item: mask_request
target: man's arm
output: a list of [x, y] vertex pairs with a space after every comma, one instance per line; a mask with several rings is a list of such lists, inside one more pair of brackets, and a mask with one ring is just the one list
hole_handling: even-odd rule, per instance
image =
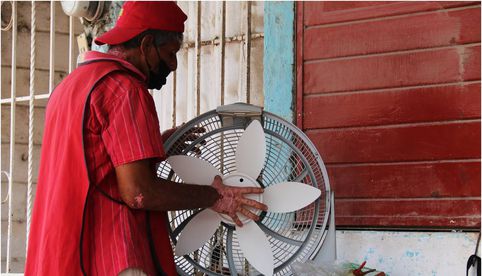
[[224, 185], [220, 176], [214, 177], [212, 186], [205, 185], [183, 184], [157, 178], [155, 175], [155, 169], [150, 160], [141, 160], [116, 167], [116, 172], [120, 193], [123, 200], [130, 208], [163, 211], [202, 208], [210, 207], [217, 212], [229, 215], [238, 226], [242, 226], [242, 223], [237, 214], [240, 213], [254, 220], [259, 220], [258, 216], [248, 209], [253, 208], [266, 211], [268, 207], [264, 204], [245, 197], [246, 194], [259, 193], [263, 192], [263, 188], [247, 187], [233, 187]]
[[158, 178], [154, 175], [154, 169], [150, 160], [141, 160], [116, 167], [116, 172], [120, 193], [123, 200], [130, 208], [163, 211], [202, 208], [210, 207], [218, 200], [219, 195], [215, 188], [209, 186], [189, 184], [182, 184]]

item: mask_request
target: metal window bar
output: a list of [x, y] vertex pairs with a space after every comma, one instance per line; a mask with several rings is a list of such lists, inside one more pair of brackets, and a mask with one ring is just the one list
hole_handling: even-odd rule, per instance
[[243, 35], [243, 39], [240, 45], [241, 57], [239, 64], [239, 72], [238, 99], [240, 102], [251, 103], [250, 96], [250, 71], [251, 49], [251, 1], [246, 1], [248, 2], [244, 2], [246, 9], [244, 21], [245, 28], [245, 35]]
[[[3, 156], [2, 153], [1, 140], [0, 143], [0, 184], [3, 184], [2, 179], [3, 181], [3, 175], [6, 174], [2, 169], [3, 168], [2, 164], [2, 160], [1, 156]], [[3, 27], [1, 23], [2, 13], [2, 9], [1, 5], [4, 5], [1, 2], [0, 7], [0, 48], [2, 44], [2, 39]], [[3, 77], [2, 79], [3, 72], [1, 69], [3, 56], [1, 50], [0, 53], [0, 91], [1, 89]], [[0, 212], [2, 208], [1, 206], [5, 203], [4, 202], [3, 193], [1, 188], [0, 187]], [[1, 245], [0, 247], [0, 274], [1, 272], [1, 266], [2, 254]], [[3, 132], [3, 128], [1, 122], [0, 121], [0, 140]], [[2, 110], [2, 106], [0, 103], [0, 116], [1, 118]], [[3, 229], [1, 219], [0, 217], [0, 229]], [[0, 92], [0, 99], [2, 96], [2, 92], [1, 90]]]
[[35, 1], [31, 1], [31, 41], [30, 64], [30, 84], [29, 91], [30, 89], [29, 112], [29, 121], [28, 144], [28, 170], [27, 193], [27, 210], [26, 219], [27, 223], [26, 228], [26, 252], [28, 249], [28, 240], [30, 229], [31, 217], [33, 205], [33, 192], [32, 188], [33, 182], [33, 140], [34, 118], [34, 105], [35, 83], [35, 73], [36, 41], [36, 18]]
[[221, 5], [221, 10], [220, 37], [220, 68], [219, 72], [220, 84], [220, 105], [224, 105], [225, 99], [225, 48], [226, 38], [225, 40], [226, 32], [226, 2], [222, 0]]
[[[0, 184], [4, 185], [3, 184], [2, 179], [3, 181], [3, 176], [5, 173], [2, 169], [2, 153], [1, 140], [0, 142]], [[1, 3], [0, 6], [0, 48], [2, 44], [2, 38], [3, 28], [1, 20], [2, 16], [2, 7], [3, 3]], [[2, 60], [3, 58], [2, 51], [0, 51], [0, 90], [1, 90], [3, 77], [2, 79], [3, 71], [1, 70], [2, 64]], [[3, 192], [0, 186], [0, 212], [2, 208], [1, 206], [4, 204]], [[0, 274], [1, 272], [1, 266], [2, 254], [1, 245], [0, 247]], [[1, 122], [0, 121], [0, 140], [3, 132], [3, 128]], [[0, 103], [0, 118], [2, 113], [2, 107]], [[0, 229], [3, 229], [1, 220], [1, 216], [0, 219]], [[0, 98], [2, 97], [2, 93], [3, 91], [0, 91]]]
[[245, 85], [246, 89], [245, 94], [246, 92], [245, 99], [246, 103], [251, 103], [250, 92], [250, 81], [251, 83], [250, 77], [251, 47], [251, 3], [252, 2], [248, 1], [246, 3], [246, 26], [245, 47], [246, 61], [245, 68], [246, 72], [245, 79]]
[[6, 272], [10, 272], [11, 252], [12, 219], [13, 214], [12, 203], [13, 174], [14, 170], [14, 159], [15, 151], [14, 153], [15, 137], [15, 117], [16, 105], [15, 101], [16, 95], [16, 76], [17, 50], [17, 3], [12, 1], [12, 18], [13, 22], [12, 29], [12, 38], [11, 73], [11, 99], [12, 99], [10, 107], [11, 108], [10, 123], [10, 144], [9, 167], [8, 192], [8, 216], [7, 241]]
[[196, 105], [196, 116], [200, 115], [200, 98], [201, 98], [200, 94], [201, 84], [200, 82], [201, 58], [201, 6], [202, 2], [198, 1], [197, 3], [196, 1], [196, 10], [197, 18], [196, 31], [195, 54], [196, 59], [195, 60], [196, 67], [195, 70], [195, 85]]
[[176, 107], [176, 101], [177, 83], [177, 74], [175, 70], [173, 73], [172, 71], [172, 119], [171, 128], [177, 127], [176, 126], [176, 119], [177, 121], [176, 115], [176, 111], [175, 113]]
[[74, 67], [73, 53], [74, 35], [74, 18], [71, 16], [69, 16], [69, 58], [68, 72], [71, 73]]
[[49, 52], [49, 87], [48, 96], [52, 92], [54, 87], [54, 83], [55, 71], [54, 72], [55, 64], [55, 23], [56, 19], [55, 14], [55, 1], [53, 0], [51, 1], [50, 2], [50, 31]]

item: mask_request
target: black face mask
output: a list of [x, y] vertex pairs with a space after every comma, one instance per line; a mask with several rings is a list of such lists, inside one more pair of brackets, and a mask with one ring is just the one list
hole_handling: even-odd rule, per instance
[[148, 61], [146, 60], [147, 64], [149, 68], [148, 84], [147, 85], [149, 89], [159, 89], [166, 83], [166, 79], [168, 75], [169, 75], [171, 71], [167, 64], [160, 58], [157, 47], [155, 47], [159, 62], [159, 66], [157, 72], [157, 73], [153, 70], [152, 69]]

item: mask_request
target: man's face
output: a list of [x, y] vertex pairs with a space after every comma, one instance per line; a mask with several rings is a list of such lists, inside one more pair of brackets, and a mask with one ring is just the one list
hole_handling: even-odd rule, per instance
[[[160, 58], [164, 61], [171, 71], [175, 71], [177, 68], [177, 53], [180, 49], [181, 45], [178, 41], [171, 41], [167, 43], [156, 47]], [[159, 60], [157, 60], [157, 62], [156, 67], [159, 68]]]
[[171, 41], [171, 42], [158, 46], [152, 45], [149, 58], [146, 61], [148, 65], [149, 69], [148, 82], [147, 84], [149, 89], [160, 89], [166, 82], [167, 76], [173, 71], [177, 69], [177, 59], [176, 55], [180, 48], [180, 43], [176, 41]]

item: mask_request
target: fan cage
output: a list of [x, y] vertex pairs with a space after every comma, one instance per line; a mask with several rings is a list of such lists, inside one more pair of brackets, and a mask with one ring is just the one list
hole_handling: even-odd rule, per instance
[[[330, 202], [330, 188], [325, 166], [316, 149], [303, 132], [290, 123], [271, 113], [263, 112], [260, 118], [265, 133], [266, 143], [266, 157], [264, 167], [257, 181], [263, 188], [285, 181], [297, 181], [317, 188], [322, 191], [320, 198], [305, 208], [292, 213], [277, 213], [263, 212], [258, 224], [267, 236], [272, 248], [276, 275], [292, 275], [291, 263], [298, 261], [302, 262], [314, 258], [320, 249], [326, 235]], [[165, 145], [167, 155], [183, 155], [194, 156], [209, 162], [224, 175], [235, 172], [235, 156], [238, 140], [253, 118], [249, 117], [236, 118], [232, 124], [223, 124], [223, 117], [214, 110], [197, 117], [184, 125], [172, 135]], [[222, 223], [214, 235], [199, 249], [188, 255], [174, 257], [180, 275], [256, 275], [261, 274], [248, 263], [240, 249], [236, 234], [235, 227]], [[168, 212], [169, 232], [173, 248], [177, 242], [178, 235], [189, 221], [199, 210], [184, 210]], [[183, 182], [174, 172], [167, 161], [159, 163], [157, 172], [159, 177], [177, 182]], [[202, 128], [206, 131], [189, 144], [184, 143], [184, 139], [194, 128]]]

